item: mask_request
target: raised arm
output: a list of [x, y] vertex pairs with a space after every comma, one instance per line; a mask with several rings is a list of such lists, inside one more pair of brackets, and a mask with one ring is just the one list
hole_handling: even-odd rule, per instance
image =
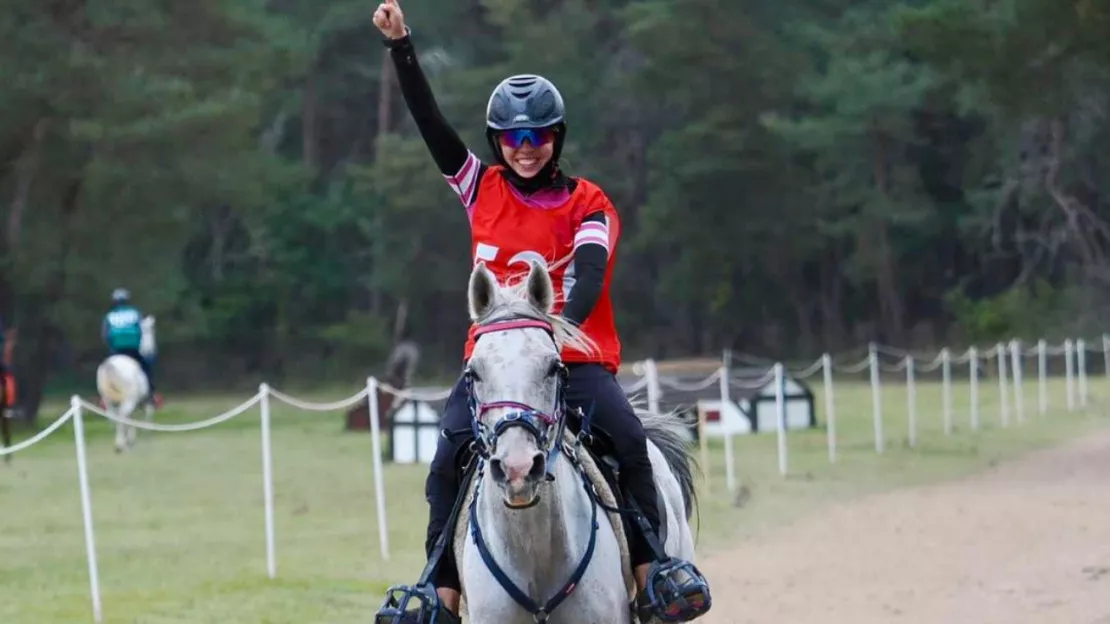
[[464, 205], [469, 208], [473, 204], [477, 183], [486, 168], [466, 146], [439, 109], [429, 84], [419, 64], [411, 38], [411, 32], [404, 23], [403, 14], [395, 0], [388, 0], [375, 11], [374, 22], [386, 37], [385, 44], [390, 53], [406, 104], [437, 166]]

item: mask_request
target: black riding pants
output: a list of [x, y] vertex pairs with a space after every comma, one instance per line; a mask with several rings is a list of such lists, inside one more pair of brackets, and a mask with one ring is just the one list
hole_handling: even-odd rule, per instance
[[155, 382], [151, 366], [148, 360], [140, 353], [138, 349], [119, 349], [113, 351], [113, 354], [124, 355], [128, 356], [135, 360], [140, 366], [148, 381], [149, 392], [152, 396], [155, 391]]
[[[592, 422], [611, 436], [620, 466], [620, 484], [622, 489], [633, 497], [650, 525], [657, 534], [660, 526], [658, 496], [647, 448], [647, 437], [641, 421], [635, 413], [615, 376], [601, 365], [569, 363], [567, 367], [569, 374], [565, 398], [570, 409], [581, 407], [587, 413], [593, 408]], [[426, 484], [426, 497], [431, 509], [425, 550], [430, 554], [447, 523], [461, 486], [461, 459], [473, 436], [466, 432], [449, 440], [441, 436]], [[440, 427], [452, 432], [469, 429], [471, 416], [464, 381], [461, 377], [447, 401]], [[446, 550], [436, 572], [435, 582], [438, 587], [459, 589], [457, 566], [451, 549]], [[633, 531], [630, 548], [632, 564], [636, 566], [653, 561], [651, 551], [639, 531]]]

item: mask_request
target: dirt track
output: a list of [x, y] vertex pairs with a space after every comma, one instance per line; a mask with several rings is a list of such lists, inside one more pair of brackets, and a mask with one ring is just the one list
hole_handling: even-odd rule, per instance
[[714, 608], [702, 623], [819, 624], [921, 623], [938, 624], [1110, 624], [1110, 430], [1003, 465], [964, 480], [872, 497], [828, 509], [789, 527], [702, 561], [700, 566], [714, 586]]

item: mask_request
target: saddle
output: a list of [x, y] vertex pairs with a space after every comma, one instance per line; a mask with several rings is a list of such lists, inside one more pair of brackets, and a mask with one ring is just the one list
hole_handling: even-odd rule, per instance
[[[576, 417], [568, 421], [563, 440], [563, 457], [580, 467], [594, 489], [602, 509], [609, 517], [620, 551], [621, 565], [629, 602], [635, 599], [637, 588], [632, 572], [631, 559], [628, 539], [631, 529], [628, 519], [616, 511], [623, 508], [624, 496], [618, 485], [618, 468], [609, 438], [593, 426], [593, 443], [579, 445]], [[451, 546], [456, 564], [462, 561], [469, 529], [470, 511], [478, 480], [473, 478], [473, 472], [468, 465], [464, 472], [472, 477], [467, 479], [460, 495], [462, 499], [457, 519], [453, 527], [453, 538]], [[465, 597], [465, 583], [460, 576], [463, 592], [463, 598], [460, 605], [460, 615], [468, 615]], [[476, 460], [469, 458], [468, 463]], [[576, 479], [580, 478], [576, 470]]]

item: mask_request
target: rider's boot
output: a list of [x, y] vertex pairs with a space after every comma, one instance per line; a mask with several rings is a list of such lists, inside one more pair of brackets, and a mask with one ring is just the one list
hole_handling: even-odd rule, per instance
[[712, 602], [708, 581], [692, 563], [667, 555], [658, 537], [658, 533], [641, 509], [640, 502], [632, 498], [635, 530], [631, 538], [642, 539], [641, 547], [646, 546], [654, 560], [645, 566], [637, 566], [636, 575], [640, 590], [633, 605], [640, 621], [687, 622], [702, 616], [710, 610]]
[[[436, 546], [430, 555], [430, 559], [423, 575], [416, 585], [410, 586], [403, 585], [390, 587], [385, 600], [375, 617], [374, 624], [461, 624], [461, 620], [457, 614], [458, 604], [448, 604], [448, 598], [443, 594], [450, 594], [456, 590], [438, 591], [434, 580], [451, 574], [440, 572], [448, 566], [453, 566], [453, 557], [447, 556], [451, 540], [441, 540], [437, 534], [433, 542]], [[438, 548], [442, 544], [444, 549]]]
[[634, 606], [640, 622], [662, 621], [667, 622], [687, 622], [703, 616], [711, 609], [712, 601], [708, 581], [693, 564], [675, 557], [666, 557], [650, 564], [646, 574], [646, 582], [643, 590], [638, 593]]
[[421, 577], [414, 586], [394, 586], [389, 589], [385, 601], [375, 617], [375, 624], [462, 624], [457, 613], [458, 604], [448, 604], [449, 598], [453, 598], [460, 585], [451, 545], [454, 519], [456, 519], [462, 491], [456, 477], [448, 472], [452, 466], [434, 462], [426, 484], [426, 495], [430, 509], [426, 547], [428, 562]]

